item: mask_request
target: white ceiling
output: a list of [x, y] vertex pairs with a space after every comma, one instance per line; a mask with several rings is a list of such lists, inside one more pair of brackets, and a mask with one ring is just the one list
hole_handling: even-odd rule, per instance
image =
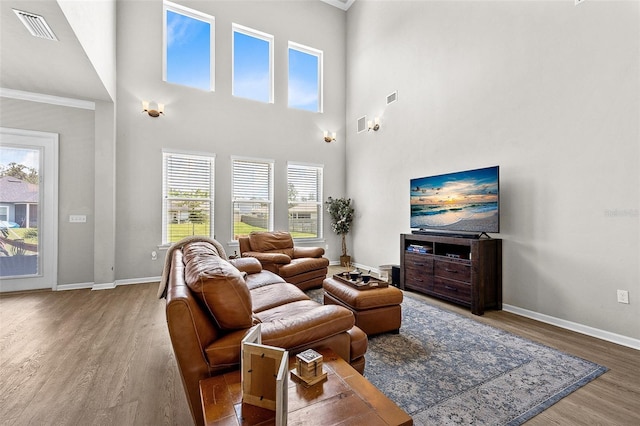
[[[57, 2], [53, 0], [0, 0], [0, 87], [10, 89], [43, 94], [89, 100], [112, 100], [69, 24]], [[32, 36], [13, 11], [12, 8], [43, 16], [59, 41], [47, 40]]]

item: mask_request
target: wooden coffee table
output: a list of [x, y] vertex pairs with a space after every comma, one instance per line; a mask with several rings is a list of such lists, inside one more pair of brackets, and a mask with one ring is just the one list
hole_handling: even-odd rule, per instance
[[[324, 356], [323, 365], [328, 374], [327, 380], [307, 388], [289, 379], [288, 398], [288, 424], [322, 425], [323, 426], [335, 424], [348, 425], [413, 425], [413, 419], [392, 401], [384, 395], [366, 379], [330, 349], [317, 350]], [[242, 403], [240, 370], [200, 381], [200, 392], [205, 425], [247, 425], [272, 424], [275, 420], [275, 412], [247, 404]], [[290, 358], [290, 370], [295, 367], [295, 356]]]

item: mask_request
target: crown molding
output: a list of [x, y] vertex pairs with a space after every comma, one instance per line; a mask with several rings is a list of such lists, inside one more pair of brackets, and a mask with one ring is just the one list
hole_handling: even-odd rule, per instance
[[347, 11], [355, 1], [356, 0], [320, 0], [322, 1], [333, 6], [338, 8], [344, 11]]
[[0, 87], [0, 97], [16, 99], [62, 106], [84, 109], [91, 110], [95, 110], [95, 102], [70, 98], [56, 96], [18, 90], [5, 88]]

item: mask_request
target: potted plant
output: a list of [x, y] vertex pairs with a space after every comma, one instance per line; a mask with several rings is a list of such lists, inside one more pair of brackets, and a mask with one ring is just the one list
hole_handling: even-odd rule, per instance
[[334, 232], [342, 237], [342, 254], [340, 257], [341, 266], [350, 266], [350, 257], [347, 253], [346, 236], [349, 233], [353, 219], [354, 211], [353, 207], [351, 205], [351, 199], [343, 198], [335, 198], [329, 197], [325, 203], [327, 206], [327, 211], [330, 215], [331, 219], [331, 226]]

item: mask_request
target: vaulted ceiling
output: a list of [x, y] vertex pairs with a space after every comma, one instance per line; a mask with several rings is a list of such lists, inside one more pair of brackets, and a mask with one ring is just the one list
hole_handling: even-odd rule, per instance
[[[0, 88], [87, 100], [98, 100], [111, 101], [110, 96], [57, 1], [53, 0], [1, 0], [0, 5]], [[19, 19], [13, 9], [19, 10], [44, 17], [58, 40], [54, 41], [33, 36]], [[321, 0], [343, 10], [347, 10], [355, 0]]]
[[[89, 100], [110, 100], [110, 97], [56, 0], [1, 0], [0, 8], [0, 87], [9, 89]], [[58, 40], [54, 41], [32, 36], [14, 12], [13, 8], [44, 17]]]

